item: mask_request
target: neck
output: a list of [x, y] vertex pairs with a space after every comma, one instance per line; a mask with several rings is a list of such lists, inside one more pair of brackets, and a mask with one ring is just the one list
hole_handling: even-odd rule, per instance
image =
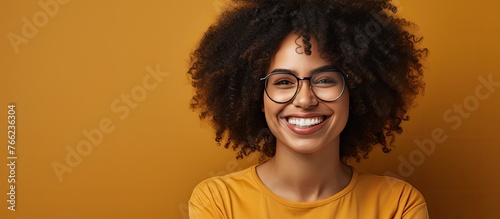
[[263, 181], [273, 192], [286, 199], [294, 201], [313, 201], [323, 199], [333, 195], [339, 192], [349, 184], [351, 176], [351, 169], [340, 161], [338, 150], [338, 143], [313, 153], [305, 154], [296, 153], [288, 147], [278, 143], [275, 157], [274, 157], [264, 164], [267, 170], [260, 172], [266, 172], [273, 177], [265, 179], [265, 175]]

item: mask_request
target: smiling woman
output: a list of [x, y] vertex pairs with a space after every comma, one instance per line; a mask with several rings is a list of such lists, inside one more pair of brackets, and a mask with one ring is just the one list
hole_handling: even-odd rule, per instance
[[[281, 88], [272, 88], [282, 86], [273, 81], [267, 82], [265, 88], [267, 94], [264, 98], [263, 111], [269, 128], [276, 139], [276, 152], [274, 158], [258, 167], [264, 167], [281, 156], [280, 151], [290, 149], [300, 154], [306, 154], [313, 155], [320, 151], [324, 154], [328, 153], [329, 159], [336, 156], [336, 161], [340, 163], [339, 156], [339, 135], [346, 125], [349, 114], [349, 94], [348, 89], [344, 89], [343, 77], [340, 73], [332, 71], [330, 66], [334, 64], [320, 57], [316, 41], [311, 39], [311, 56], [296, 52], [297, 46], [295, 42], [300, 36], [292, 34], [286, 37], [271, 61], [269, 68], [270, 72], [282, 71], [286, 70], [296, 78], [295, 74], [302, 77], [312, 77], [308, 82], [295, 80], [290, 83], [294, 85], [287, 101], [277, 102], [275, 92], [268, 92], [276, 89], [285, 90]], [[335, 148], [329, 152], [325, 151], [330, 146]], [[329, 84], [324, 83], [326, 79], [331, 80]], [[307, 82], [309, 86], [304, 86]]]
[[[402, 133], [401, 122], [408, 119], [407, 111], [418, 93], [423, 89], [421, 62], [428, 50], [417, 48], [419, 40], [410, 31], [415, 25], [395, 16], [396, 8], [387, 1], [299, 0], [237, 0], [205, 34], [198, 47], [193, 53], [190, 73], [196, 93], [191, 106], [200, 110], [200, 118], [211, 120], [216, 131], [216, 141], [237, 150], [239, 159], [257, 151], [262, 154], [261, 163], [239, 172], [205, 180], [196, 187], [189, 202], [190, 218], [428, 218], [425, 200], [417, 190], [407, 183], [385, 176], [377, 176], [361, 172], [346, 164], [349, 157], [358, 160], [367, 156], [374, 145], [380, 144], [384, 152], [389, 152], [395, 134]], [[269, 129], [271, 133], [262, 135], [262, 129]]]

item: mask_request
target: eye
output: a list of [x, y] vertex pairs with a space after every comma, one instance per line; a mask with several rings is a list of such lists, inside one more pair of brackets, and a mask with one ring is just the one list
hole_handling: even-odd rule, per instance
[[275, 75], [271, 75], [268, 80], [268, 84], [273, 86], [274, 87], [282, 89], [291, 88], [295, 87], [297, 82], [295, 77], [293, 75], [287, 74], [273, 74]]
[[275, 85], [293, 85], [294, 83], [294, 82], [288, 79], [280, 79], [276, 81], [272, 84]]
[[334, 78], [328, 77], [321, 77], [323, 78], [315, 79], [314, 81], [314, 85], [320, 87], [330, 87], [334, 86], [338, 84], [338, 80]]
[[334, 85], [337, 84], [337, 80], [332, 78], [323, 78], [316, 80], [315, 84], [316, 83], [317, 84], [330, 84]]
[[342, 79], [340, 74], [335, 72], [322, 72], [315, 74], [312, 79], [312, 82], [314, 86], [319, 87], [332, 87], [338, 85], [339, 83], [343, 83], [341, 81]]

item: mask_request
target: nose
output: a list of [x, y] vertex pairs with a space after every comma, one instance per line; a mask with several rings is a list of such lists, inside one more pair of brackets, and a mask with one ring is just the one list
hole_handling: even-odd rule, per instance
[[311, 89], [310, 84], [305, 84], [311, 82], [303, 79], [300, 84], [299, 82], [299, 87], [296, 95], [294, 99], [293, 100], [293, 105], [300, 107], [304, 109], [308, 109], [317, 105], [319, 101], [316, 97]]

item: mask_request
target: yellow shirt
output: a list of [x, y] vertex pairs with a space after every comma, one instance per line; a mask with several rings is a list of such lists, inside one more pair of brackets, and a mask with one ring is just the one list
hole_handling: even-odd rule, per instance
[[358, 218], [362, 219], [373, 218], [383, 219], [396, 218], [411, 218], [424, 219], [428, 218], [426, 203], [421, 193], [409, 184], [403, 181], [387, 176], [379, 176], [357, 171], [354, 167], [351, 181], [344, 189], [332, 196], [321, 200], [310, 202], [296, 202], [287, 200], [275, 194], [259, 180], [256, 170], [255, 165], [244, 170], [224, 176], [213, 177], [203, 181], [196, 186], [189, 201], [189, 219], [283, 219], [296, 218], [319, 219], [327, 218], [354, 219]]

